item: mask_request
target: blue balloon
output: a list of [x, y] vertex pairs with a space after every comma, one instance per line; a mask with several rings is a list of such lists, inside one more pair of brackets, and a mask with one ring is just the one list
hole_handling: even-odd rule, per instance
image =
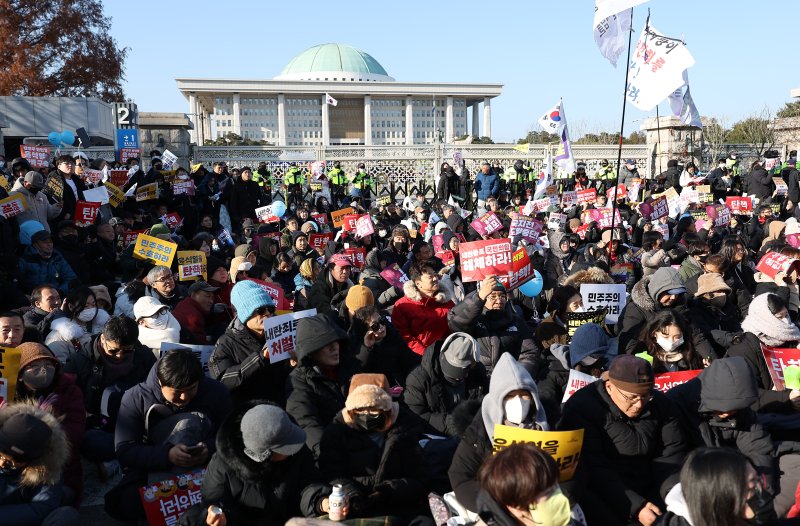
[[75, 136], [73, 132], [68, 130], [64, 130], [60, 135], [61, 141], [67, 145], [72, 146], [75, 141]]
[[286, 204], [282, 201], [278, 200], [272, 203], [272, 210], [274, 215], [279, 218], [285, 214], [286, 210]]
[[58, 131], [53, 131], [48, 134], [48, 140], [50, 144], [57, 147], [60, 145], [61, 141], [61, 135]]
[[528, 281], [519, 287], [519, 291], [524, 295], [531, 298], [538, 296], [541, 292], [543, 288], [543, 279], [539, 271], [534, 270], [534, 278]]

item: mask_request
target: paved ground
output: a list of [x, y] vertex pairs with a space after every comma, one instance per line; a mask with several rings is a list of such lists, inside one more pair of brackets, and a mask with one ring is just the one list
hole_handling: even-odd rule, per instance
[[81, 526], [122, 526], [126, 524], [115, 520], [106, 515], [104, 508], [104, 494], [116, 484], [121, 478], [121, 473], [117, 473], [115, 476], [104, 482], [100, 476], [100, 472], [96, 464], [82, 460], [84, 486], [82, 504], [80, 509], [81, 521]]

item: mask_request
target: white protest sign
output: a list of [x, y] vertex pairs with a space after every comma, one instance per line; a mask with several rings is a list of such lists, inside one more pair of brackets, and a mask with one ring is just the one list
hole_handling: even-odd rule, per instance
[[84, 200], [88, 202], [97, 202], [103, 204], [109, 204], [109, 196], [108, 191], [105, 186], [100, 186], [95, 188], [84, 190]]
[[316, 308], [307, 310], [271, 317], [264, 320], [264, 327], [266, 342], [264, 349], [268, 350], [270, 363], [275, 363], [289, 359], [295, 352], [295, 346], [296, 332], [298, 320], [306, 317], [310, 317], [316, 315]]
[[202, 364], [205, 374], [210, 377], [208, 366], [208, 362], [214, 350], [214, 345], [194, 345], [178, 343], [161, 342], [160, 355], [162, 357], [170, 351], [176, 349], [188, 348], [195, 354]]
[[568, 380], [561, 403], [565, 403], [576, 391], [598, 380], [596, 377], [578, 371], [574, 369], [571, 369], [569, 375]]
[[165, 170], [172, 170], [173, 166], [178, 159], [178, 157], [168, 150], [165, 150], [161, 156], [164, 171]]
[[567, 215], [562, 213], [555, 212], [551, 212], [548, 221], [547, 229], [558, 230], [563, 231], [565, 227], [567, 220]]
[[581, 284], [580, 289], [584, 307], [586, 311], [592, 311], [607, 308], [606, 323], [616, 324], [620, 314], [626, 303], [626, 286], [623, 284]]
[[563, 208], [569, 208], [577, 203], [577, 191], [567, 191], [562, 193], [561, 199], [561, 203]]

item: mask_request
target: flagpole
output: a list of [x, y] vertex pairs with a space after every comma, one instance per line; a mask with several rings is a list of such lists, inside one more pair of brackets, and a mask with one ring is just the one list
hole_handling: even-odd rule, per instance
[[631, 45], [633, 30], [632, 26], [633, 18], [633, 7], [631, 7], [631, 14], [627, 52], [625, 82], [623, 93], [623, 102], [619, 140], [617, 166], [613, 195], [611, 225], [611, 239], [613, 242], [615, 225], [617, 202], [617, 194], [619, 182], [619, 174], [621, 169], [623, 140], [624, 134], [624, 125], [627, 97], [627, 82], [630, 66], [630, 61]]

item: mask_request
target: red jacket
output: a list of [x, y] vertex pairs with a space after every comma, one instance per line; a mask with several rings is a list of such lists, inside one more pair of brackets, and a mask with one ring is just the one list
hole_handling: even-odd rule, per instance
[[449, 335], [450, 331], [447, 320], [447, 313], [455, 304], [442, 289], [433, 297], [424, 297], [411, 280], [404, 284], [404, 297], [395, 302], [392, 314], [392, 323], [407, 343], [410, 349], [422, 356], [426, 348], [432, 343]]
[[174, 309], [172, 313], [186, 333], [191, 333], [192, 337], [192, 341], [187, 343], [202, 345], [208, 345], [208, 342], [205, 329], [209, 319], [209, 314], [203, 311], [199, 304], [189, 296], [179, 302]]

